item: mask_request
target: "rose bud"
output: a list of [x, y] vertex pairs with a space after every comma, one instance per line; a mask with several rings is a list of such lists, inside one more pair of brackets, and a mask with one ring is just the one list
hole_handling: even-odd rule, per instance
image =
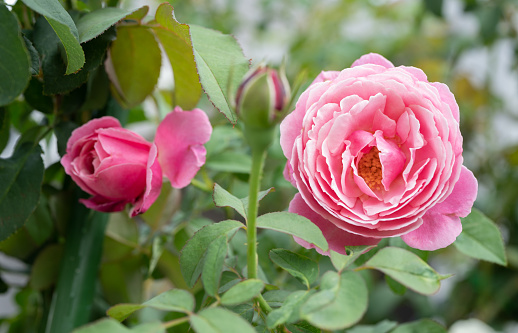
[[176, 108], [173, 112], [169, 113], [158, 127], [155, 142], [151, 143], [132, 131], [122, 128], [118, 120], [112, 117], [104, 117], [92, 120], [73, 131], [67, 143], [67, 151], [61, 160], [67, 174], [71, 176], [78, 186], [94, 197], [79, 200], [89, 208], [104, 212], [122, 211], [127, 204], [132, 205], [130, 215], [135, 216], [146, 211], [159, 195], [162, 184], [162, 172], [168, 177], [173, 187], [180, 188], [188, 185], [205, 160], [205, 149], [203, 145], [210, 137], [212, 129], [206, 114], [200, 110], [186, 111]]
[[263, 65], [261, 65], [252, 70], [246, 75], [238, 89], [236, 99], [236, 111], [239, 117], [247, 127], [264, 128], [270, 128], [281, 121], [287, 113], [284, 112], [290, 98], [290, 88], [286, 78], [283, 72], [279, 73], [275, 70]]
[[[382, 238], [400, 236], [409, 246], [423, 250], [433, 250], [449, 246], [462, 231], [461, 218], [469, 214], [477, 194], [477, 182], [471, 171], [463, 166], [462, 137], [459, 127], [459, 108], [453, 95], [445, 84], [429, 81], [422, 70], [412, 67], [396, 66], [380, 55], [368, 54], [355, 61], [351, 67], [340, 72], [322, 72], [300, 97], [293, 112], [287, 116], [281, 124], [281, 146], [288, 160], [284, 175], [299, 191], [290, 204], [289, 210], [308, 218], [320, 228], [328, 241], [331, 250], [345, 254], [345, 246], [377, 244]], [[313, 244], [296, 239], [303, 246], [313, 248]]]

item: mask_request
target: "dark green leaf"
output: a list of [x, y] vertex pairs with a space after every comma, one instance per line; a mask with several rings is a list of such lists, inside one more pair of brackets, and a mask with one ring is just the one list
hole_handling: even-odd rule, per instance
[[67, 142], [73, 131], [74, 130], [78, 127], [75, 123], [71, 122], [59, 122], [54, 129], [57, 140], [58, 152], [60, 156], [63, 156], [66, 152]]
[[457, 238], [454, 244], [457, 249], [463, 253], [471, 257], [496, 263], [502, 265], [507, 265], [507, 260], [503, 240], [500, 232], [497, 226], [481, 212], [476, 209], [472, 209], [472, 212], [465, 218], [461, 219], [463, 228], [462, 232]]
[[9, 140], [10, 136], [10, 115], [6, 108], [0, 107], [0, 153], [5, 148]]
[[147, 27], [134, 25], [118, 26], [117, 33], [117, 38], [111, 45], [106, 65], [106, 70], [122, 105], [129, 108], [137, 105], [144, 101], [147, 96], [153, 92], [160, 73], [161, 61], [161, 52], [153, 34]]
[[293, 324], [287, 324], [286, 327], [291, 333], [321, 333], [321, 330], [305, 321], [301, 321]]
[[300, 308], [309, 297], [313, 294], [314, 290], [307, 291], [299, 290], [298, 291], [292, 292], [285, 300], [280, 308], [274, 310], [268, 314], [266, 322], [268, 327], [271, 328], [287, 323], [292, 323], [300, 320]]
[[310, 297], [301, 308], [301, 316], [310, 323], [318, 327], [329, 330], [335, 330], [350, 327], [361, 319], [367, 308], [368, 294], [366, 285], [362, 278], [358, 273], [351, 271], [339, 273], [328, 271], [322, 278], [321, 287], [320, 291]]
[[257, 227], [261, 228], [274, 230], [295, 236], [315, 245], [324, 251], [328, 251], [328, 244], [320, 229], [308, 219], [297, 214], [286, 212], [277, 212], [273, 213], [269, 213], [258, 217], [257, 222]]
[[218, 292], [220, 281], [225, 259], [227, 254], [227, 244], [228, 240], [226, 235], [222, 235], [211, 242], [207, 249], [207, 252], [201, 276], [205, 291], [211, 296], [215, 296]]
[[53, 244], [46, 247], [39, 253], [34, 262], [31, 270], [30, 281], [29, 283], [31, 287], [36, 290], [44, 290], [49, 288], [56, 283], [58, 275], [59, 267], [63, 253], [63, 246], [58, 244]]
[[0, 4], [0, 36], [0, 78], [0, 106], [8, 104], [24, 91], [30, 78], [30, 58], [24, 42], [16, 16], [7, 9], [6, 5]]
[[33, 77], [30, 81], [28, 86], [24, 93], [24, 97], [26, 101], [29, 105], [35, 109], [44, 113], [51, 114], [53, 111], [54, 107], [52, 98], [49, 96], [43, 95], [43, 85], [37, 77]]
[[11, 157], [7, 159], [0, 159], [0, 241], [4, 240], [23, 226], [38, 204], [44, 169], [41, 157], [41, 150], [38, 145], [34, 146], [31, 144], [24, 144], [16, 149]]
[[247, 302], [258, 295], [263, 290], [264, 286], [264, 282], [260, 280], [256, 279], [247, 279], [237, 284], [231, 288], [222, 296], [221, 301], [222, 305], [234, 305]]
[[132, 13], [132, 11], [120, 8], [112, 7], [105, 7], [86, 14], [78, 21], [77, 26], [80, 44], [86, 42], [100, 35], [110, 27], [118, 22], [128, 15]]
[[180, 264], [183, 276], [190, 287], [193, 287], [201, 273], [204, 261], [203, 260], [208, 247], [211, 243], [222, 235], [226, 235], [243, 227], [242, 222], [231, 220], [224, 221], [206, 226], [194, 234], [194, 235], [183, 248], [180, 258]]
[[196, 63], [201, 83], [210, 100], [218, 110], [219, 110], [234, 124], [238, 121], [233, 108], [233, 103], [234, 93], [239, 85], [243, 77], [249, 69], [249, 61], [245, 58], [239, 45], [233, 37], [216, 31], [197, 26], [191, 25], [190, 30]]
[[406, 250], [395, 247], [385, 247], [377, 252], [374, 256], [365, 263], [362, 267], [376, 269], [390, 276], [397, 281], [407, 287], [417, 292], [427, 295], [433, 294], [439, 290], [440, 286], [440, 280], [444, 278], [440, 275], [416, 255]]
[[302, 255], [283, 249], [272, 249], [269, 254], [271, 260], [285, 270], [305, 284], [309, 290], [311, 284], [318, 278], [319, 269], [318, 268], [318, 264], [314, 261]]
[[195, 332], [200, 333], [255, 333], [254, 328], [245, 320], [233, 312], [222, 308], [208, 308], [201, 311], [196, 315], [192, 315], [190, 318], [191, 325]]
[[445, 327], [432, 320], [428, 319], [423, 319], [421, 320], [407, 323], [400, 325], [394, 329], [391, 333], [420, 333], [424, 332], [429, 333], [448, 333]]
[[59, 38], [60, 42], [63, 46], [66, 54], [66, 60], [67, 64], [66, 69], [66, 74], [71, 74], [76, 72], [81, 69], [85, 61], [84, 53], [79, 43], [79, 35], [76, 27], [72, 19], [58, 0], [22, 0], [30, 8], [44, 16], [51, 26], [55, 33]]
[[194, 108], [197, 104], [202, 92], [200, 81], [196, 68], [189, 28], [188, 25], [178, 23], [175, 19], [172, 6], [167, 3], [162, 3], [157, 10], [155, 18], [159, 26], [153, 28], [154, 32], [165, 51], [173, 69], [174, 79], [175, 83], [173, 105], [178, 105], [187, 110]]
[[36, 49], [30, 40], [25, 36], [23, 36], [24, 41], [29, 55], [31, 63], [30, 68], [31, 75], [39, 75], [40, 69], [40, 60], [38, 51]]

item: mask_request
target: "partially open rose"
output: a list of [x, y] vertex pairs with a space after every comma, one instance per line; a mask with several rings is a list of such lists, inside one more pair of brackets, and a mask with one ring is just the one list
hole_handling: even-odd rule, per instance
[[112, 117], [104, 117], [92, 120], [75, 130], [69, 139], [67, 145], [67, 152], [61, 160], [66, 172], [82, 189], [94, 197], [80, 201], [89, 208], [104, 212], [122, 211], [127, 204], [132, 204], [131, 216], [145, 212], [158, 197], [162, 184], [162, 172], [170, 180], [173, 187], [180, 188], [187, 186], [205, 161], [206, 152], [203, 144], [209, 140], [212, 130], [208, 117], [202, 110], [183, 111], [177, 107], [173, 112], [169, 113], [158, 127], [154, 143], [150, 143], [137, 134], [121, 127], [119, 121]]
[[[381, 238], [399, 236], [411, 247], [426, 250], [433, 250], [447, 246], [453, 242], [462, 230], [460, 218], [469, 214], [477, 193], [477, 182], [472, 173], [462, 165], [462, 138], [459, 128], [459, 109], [453, 95], [445, 84], [428, 81], [426, 76], [419, 68], [396, 66], [378, 54], [368, 54], [355, 61], [351, 67], [340, 72], [322, 72], [306, 91], [300, 96], [295, 109], [281, 124], [281, 146], [288, 161], [284, 175], [299, 191], [290, 205], [290, 211], [307, 217], [321, 229], [332, 250], [345, 254], [344, 246], [376, 244]], [[299, 244], [308, 247], [315, 247], [298, 239]]]

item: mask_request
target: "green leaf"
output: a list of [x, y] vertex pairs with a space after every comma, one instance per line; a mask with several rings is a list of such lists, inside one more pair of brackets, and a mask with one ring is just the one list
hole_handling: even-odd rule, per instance
[[430, 333], [448, 333], [445, 327], [432, 320], [428, 319], [423, 319], [421, 320], [403, 324], [394, 329], [391, 333], [419, 333], [423, 332]]
[[66, 71], [67, 75], [76, 72], [81, 69], [85, 61], [85, 55], [79, 43], [79, 34], [73, 20], [60, 3], [59, 0], [23, 0], [24, 3], [33, 10], [43, 15], [51, 26], [55, 33], [59, 38], [64, 48], [66, 55], [66, 60], [67, 64]]
[[471, 213], [465, 218], [461, 218], [463, 231], [457, 238], [454, 244], [457, 249], [463, 253], [471, 257], [495, 263], [506, 266], [507, 262], [503, 240], [500, 232], [497, 226], [487, 217], [481, 212], [474, 208]]
[[40, 195], [40, 190], [43, 179], [44, 166], [41, 157], [41, 150], [38, 145], [34, 146], [30, 143], [26, 143], [17, 148], [9, 159], [0, 159], [0, 242], [6, 239], [24, 225], [37, 206]]
[[162, 293], [142, 304], [132, 304], [130, 303], [118, 304], [107, 310], [107, 315], [119, 321], [123, 321], [130, 315], [136, 311], [148, 307], [160, 310], [166, 311], [188, 313], [192, 312], [194, 310], [195, 302], [193, 295], [187, 291], [182, 289], [172, 289], [163, 293]]
[[6, 108], [0, 107], [0, 152], [3, 151], [7, 144], [9, 140], [10, 136], [10, 127], [11, 123], [10, 118], [10, 114], [7, 110]]
[[328, 251], [328, 244], [320, 229], [308, 219], [297, 214], [286, 212], [276, 212], [274, 213], [270, 213], [257, 217], [257, 227], [260, 228], [274, 230], [295, 236], [315, 245], [324, 251]]
[[53, 99], [49, 96], [43, 95], [43, 86], [42, 81], [41, 83], [37, 77], [33, 77], [30, 81], [28, 86], [24, 92], [24, 97], [26, 102], [32, 107], [37, 110], [47, 114], [51, 114], [54, 109]]
[[166, 244], [168, 239], [166, 235], [158, 235], [153, 238], [151, 256], [148, 269], [148, 277], [150, 277], [154, 270], [164, 250], [165, 244]]
[[221, 303], [224, 305], [235, 305], [247, 302], [248, 301], [260, 294], [264, 287], [264, 282], [260, 280], [256, 279], [247, 279], [235, 285], [228, 290], [221, 298]]
[[387, 284], [389, 287], [395, 294], [400, 295], [404, 295], [406, 292], [407, 288], [403, 285], [389, 276], [390, 275], [385, 275], [385, 279]]
[[76, 329], [71, 333], [127, 333], [129, 330], [124, 326], [115, 320], [106, 318], [97, 321], [91, 324]]
[[336, 330], [350, 327], [361, 319], [367, 308], [368, 294], [366, 285], [362, 278], [358, 273], [351, 271], [339, 273], [328, 271], [322, 278], [321, 287], [320, 291], [310, 297], [301, 308], [301, 317], [317, 327], [329, 330]]
[[30, 78], [30, 58], [23, 39], [21, 33], [19, 25], [15, 15], [9, 11], [4, 4], [0, 4], [0, 36], [0, 78], [0, 106], [8, 104], [24, 91]]
[[254, 328], [245, 320], [233, 312], [222, 308], [208, 308], [201, 311], [197, 314], [190, 317], [190, 323], [195, 332], [200, 333], [255, 333]]
[[314, 292], [314, 290], [307, 291], [299, 290], [291, 293], [284, 301], [281, 307], [272, 311], [268, 314], [266, 322], [268, 327], [272, 329], [277, 326], [287, 323], [292, 323], [298, 321], [300, 318], [300, 308], [304, 303]]
[[317, 263], [309, 258], [299, 254], [283, 249], [274, 249], [269, 252], [270, 259], [275, 263], [305, 284], [309, 290], [311, 284], [317, 280], [319, 271]]
[[54, 285], [57, 280], [59, 269], [59, 267], [63, 253], [63, 246], [59, 244], [51, 244], [46, 247], [39, 253], [34, 262], [31, 270], [29, 286], [32, 288], [39, 291], [47, 289]]
[[406, 250], [395, 247], [385, 247], [379, 251], [361, 267], [365, 268], [376, 269], [388, 275], [405, 286], [417, 292], [427, 295], [433, 294], [439, 290], [440, 286], [440, 280], [444, 278], [439, 274], [425, 262], [416, 255]]
[[182, 273], [188, 285], [192, 288], [196, 282], [201, 272], [203, 266], [205, 253], [210, 244], [211, 243], [222, 235], [226, 235], [239, 229], [245, 227], [241, 222], [232, 220], [226, 220], [221, 222], [206, 226], [198, 231], [194, 235], [186, 244], [182, 250], [180, 258], [180, 264]]
[[356, 325], [356, 326], [352, 328], [347, 330], [346, 333], [387, 333], [397, 326], [397, 323], [388, 320], [384, 320], [375, 325]]
[[190, 30], [196, 63], [201, 83], [205, 91], [213, 105], [228, 118], [231, 123], [235, 124], [237, 121], [237, 117], [233, 109], [235, 95], [234, 93], [249, 68], [249, 61], [245, 58], [239, 45], [233, 37], [219, 32], [198, 26], [191, 25]]
[[100, 35], [110, 27], [126, 17], [134, 11], [113, 7], [106, 7], [91, 12], [84, 15], [77, 23], [77, 27], [80, 43], [86, 42]]
[[215, 240], [211, 242], [207, 249], [207, 251], [201, 277], [205, 291], [211, 296], [215, 296], [218, 292], [221, 276], [228, 248], [227, 243], [228, 241], [226, 235], [222, 235]]
[[330, 258], [333, 265], [337, 271], [341, 271], [349, 266], [354, 263], [357, 258], [368, 250], [369, 250], [377, 246], [375, 245], [367, 245], [365, 246], [346, 246], [345, 251], [348, 255], [343, 255], [334, 251], [330, 251]]
[[59, 48], [61, 41], [54, 32], [51, 26], [43, 17], [39, 17], [34, 25], [33, 42], [35, 47], [42, 58], [42, 68], [44, 80], [43, 84], [44, 88], [43, 92], [47, 95], [54, 94], [63, 94], [71, 91], [78, 87], [86, 81], [88, 77], [88, 70], [82, 70], [74, 74], [66, 74], [67, 67], [63, 62]]
[[136, 333], [165, 333], [166, 331], [165, 327], [163, 326], [161, 322], [151, 322], [147, 323], [143, 323], [134, 327], [132, 327], [129, 331], [129, 332]]
[[35, 48], [31, 41], [25, 36], [23, 36], [24, 41], [28, 52], [31, 64], [30, 67], [30, 74], [33, 75], [39, 75], [40, 69], [40, 60], [38, 51]]
[[161, 54], [160, 49], [151, 30], [144, 26], [130, 25], [119, 26], [117, 30], [117, 38], [111, 45], [106, 63], [106, 71], [123, 106], [130, 108], [139, 104], [149, 95], [153, 92], [160, 73], [161, 61]]
[[[220, 186], [219, 184], [215, 183], [213, 193], [213, 198], [214, 204], [218, 207], [229, 207], [233, 208], [242, 216], [246, 219], [247, 218], [247, 214], [249, 202], [248, 197], [241, 199], [238, 198], [233, 195]], [[269, 193], [274, 191], [274, 187], [258, 193], [258, 201], [262, 200]]]
[[250, 301], [250, 303], [240, 304], [233, 306], [226, 306], [226, 308], [239, 315], [250, 323], [252, 323], [255, 312], [255, 310], [253, 305]]
[[208, 159], [207, 157], [206, 166], [213, 170], [222, 172], [245, 173], [250, 173], [252, 163], [251, 158], [249, 155], [242, 153], [229, 151], [218, 154], [211, 155]]
[[200, 81], [196, 67], [189, 27], [188, 25], [178, 23], [175, 19], [172, 6], [167, 3], [162, 3], [157, 10], [155, 18], [159, 26], [153, 27], [154, 32], [165, 51], [173, 70], [175, 86], [174, 93], [173, 105], [178, 105], [187, 110], [194, 108], [198, 102], [202, 92]]

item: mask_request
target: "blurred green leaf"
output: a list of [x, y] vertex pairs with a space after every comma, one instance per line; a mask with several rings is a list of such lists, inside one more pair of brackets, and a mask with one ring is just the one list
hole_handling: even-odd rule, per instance
[[322, 277], [321, 287], [320, 291], [311, 296], [301, 307], [301, 317], [310, 323], [318, 327], [329, 330], [334, 330], [346, 328], [351, 326], [360, 320], [367, 309], [368, 294], [367, 287], [361, 276], [357, 273], [352, 271], [340, 273], [329, 271]]
[[226, 306], [226, 308], [239, 315], [250, 323], [252, 323], [254, 318], [255, 310], [253, 305], [250, 301], [249, 303], [234, 305], [236, 306]]
[[329, 256], [333, 265], [337, 271], [341, 271], [349, 266], [354, 263], [357, 258], [368, 250], [377, 246], [375, 245], [365, 246], [345, 246], [345, 250], [348, 255], [343, 255], [334, 251], [330, 251], [330, 255]]
[[23, 36], [24, 41], [29, 55], [31, 64], [30, 67], [30, 74], [33, 75], [39, 75], [40, 69], [40, 60], [38, 51], [36, 49], [31, 41], [25, 36]]
[[201, 96], [202, 90], [196, 66], [191, 39], [190, 33], [188, 25], [177, 22], [174, 16], [173, 7], [167, 3], [162, 3], [157, 10], [155, 18], [159, 26], [153, 27], [154, 32], [165, 51], [173, 69], [174, 79], [174, 95], [173, 106], [178, 105], [184, 109], [189, 110], [196, 106]]
[[3, 31], [0, 35], [0, 57], [1, 61], [0, 70], [0, 102], [0, 106], [8, 104], [24, 91], [30, 78], [30, 58], [23, 39], [21, 33], [19, 25], [15, 15], [8, 10], [5, 4], [0, 4], [0, 31]]
[[283, 249], [274, 249], [269, 252], [269, 256], [271, 260], [306, 285], [309, 290], [311, 284], [317, 280], [319, 271], [317, 263], [309, 258], [299, 254]]
[[226, 235], [244, 226], [241, 222], [232, 220], [227, 220], [221, 222], [209, 225], [196, 232], [192, 238], [187, 243], [183, 249], [180, 258], [180, 262], [182, 273], [188, 285], [192, 288], [200, 275], [203, 267], [204, 259], [207, 249], [211, 243], [222, 235]]
[[[220, 184], [214, 183], [213, 198], [214, 204], [218, 207], [229, 207], [233, 208], [242, 216], [246, 219], [247, 215], [248, 207], [248, 197], [241, 199], [234, 196], [219, 185]], [[264, 191], [258, 192], [258, 201], [262, 200], [266, 195], [274, 190], [274, 188], [271, 188]]]
[[81, 17], [77, 24], [77, 27], [80, 43], [86, 42], [100, 35], [110, 27], [118, 22], [134, 11], [113, 7], [106, 7], [88, 13]]
[[389, 276], [390, 275], [385, 275], [385, 280], [390, 289], [396, 294], [399, 295], [404, 295], [406, 292], [407, 288], [403, 285]]
[[37, 206], [39, 200], [44, 169], [43, 162], [41, 158], [41, 148], [37, 145], [26, 143], [17, 148], [9, 159], [0, 159], [0, 241], [4, 240], [14, 233], [24, 225]]
[[63, 45], [66, 55], [66, 74], [71, 74], [79, 71], [85, 62], [85, 55], [79, 43], [79, 36], [76, 25], [70, 16], [66, 11], [58, 0], [22, 0], [27, 6], [44, 16], [49, 23]]
[[424, 0], [424, 3], [427, 10], [428, 10], [435, 15], [439, 17], [443, 16], [442, 15], [443, 0]]
[[443, 326], [432, 320], [427, 319], [420, 320], [408, 323], [402, 324], [395, 328], [391, 333], [419, 333], [423, 332], [430, 333], [447, 333], [447, 329]]
[[264, 287], [264, 282], [260, 280], [256, 279], [247, 279], [235, 285], [222, 295], [221, 300], [221, 304], [226, 305], [235, 305], [246, 302], [250, 300], [260, 294]]
[[231, 123], [235, 124], [238, 120], [233, 107], [235, 95], [234, 94], [244, 76], [249, 68], [249, 62], [244, 56], [240, 46], [232, 36], [225, 35], [217, 31], [193, 25], [190, 25], [191, 36], [197, 68], [201, 83], [210, 100], [216, 108], [226, 116]]
[[215, 296], [218, 292], [222, 271], [223, 269], [228, 247], [227, 242], [228, 242], [227, 237], [225, 234], [218, 237], [218, 238], [211, 242], [207, 249], [206, 257], [204, 263], [201, 277], [205, 291], [211, 296]]
[[10, 136], [10, 115], [6, 108], [0, 107], [0, 152], [3, 151], [7, 144], [9, 140]]
[[44, 290], [49, 288], [55, 284], [57, 280], [59, 269], [59, 267], [63, 253], [63, 246], [59, 244], [52, 244], [47, 246], [39, 253], [34, 262], [31, 270], [29, 286], [36, 290]]
[[287, 296], [280, 308], [274, 310], [268, 314], [266, 322], [268, 327], [271, 328], [287, 323], [292, 323], [300, 320], [300, 308], [305, 301], [313, 294], [314, 290], [307, 291], [299, 290], [293, 292]]
[[506, 266], [507, 262], [503, 240], [500, 232], [497, 226], [490, 219], [477, 209], [473, 208], [471, 213], [466, 217], [461, 219], [463, 228], [462, 232], [457, 238], [454, 244], [457, 249], [468, 256], [479, 259], [484, 260]]
[[299, 322], [292, 324], [287, 324], [286, 327], [291, 333], [321, 333], [321, 330], [305, 321], [299, 321]]
[[158, 44], [149, 28], [143, 26], [131, 25], [119, 26], [117, 30], [117, 38], [111, 45], [106, 63], [106, 71], [123, 106], [130, 108], [143, 102], [146, 97], [152, 93], [157, 83], [160, 72], [161, 62], [161, 53]]
[[221, 308], [208, 308], [201, 311], [197, 314], [190, 317], [190, 323], [195, 332], [200, 333], [254, 333], [256, 332], [252, 326], [245, 320], [238, 315], [228, 310]]
[[51, 114], [54, 109], [53, 99], [49, 96], [43, 95], [43, 85], [37, 77], [33, 77], [30, 81], [28, 86], [24, 93], [24, 97], [26, 102], [32, 107], [37, 110], [47, 114]]
[[354, 327], [350, 329], [346, 330], [346, 333], [387, 333], [397, 326], [397, 323], [392, 321], [386, 320], [384, 320], [375, 325], [357, 325]]
[[135, 311], [148, 307], [160, 310], [166, 311], [188, 313], [192, 312], [194, 309], [195, 301], [193, 296], [188, 291], [181, 289], [171, 289], [171, 290], [164, 292], [142, 304], [119, 304], [112, 307], [107, 311], [107, 315], [119, 321], [124, 320]]
[[148, 277], [150, 277], [155, 269], [156, 266], [161, 256], [168, 241], [168, 239], [166, 235], [156, 235], [153, 239], [151, 251], [151, 257], [149, 262], [148, 273]]
[[79, 328], [74, 330], [72, 333], [127, 333], [129, 330], [118, 322], [112, 319], [105, 318]]
[[444, 278], [425, 262], [416, 255], [406, 250], [395, 247], [385, 247], [379, 251], [361, 267], [365, 268], [376, 269], [390, 276], [397, 281], [407, 287], [419, 293], [430, 295], [438, 291], [440, 287], [440, 280]]
[[286, 212], [276, 212], [262, 215], [257, 218], [257, 227], [260, 228], [274, 230], [295, 236], [315, 245], [324, 251], [328, 251], [328, 244], [320, 229], [308, 219], [297, 214]]
[[250, 156], [246, 154], [233, 151], [228, 151], [218, 154], [212, 155], [208, 158], [205, 165], [209, 168], [213, 170], [222, 172], [245, 173], [250, 173], [252, 163]]

